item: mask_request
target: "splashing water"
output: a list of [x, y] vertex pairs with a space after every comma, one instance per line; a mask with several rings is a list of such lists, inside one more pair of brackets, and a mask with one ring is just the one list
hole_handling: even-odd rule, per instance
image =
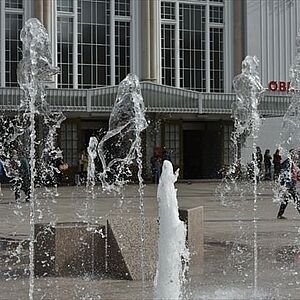
[[90, 137], [89, 144], [87, 149], [88, 155], [88, 160], [87, 179], [87, 186], [90, 186], [93, 190], [93, 188], [95, 184], [95, 170], [96, 172], [95, 164], [95, 160], [97, 157], [97, 148], [98, 142], [96, 138], [96, 137], [91, 136], [93, 137]]
[[283, 122], [282, 131], [280, 135], [280, 141], [279, 146], [284, 153], [282, 154], [287, 155], [289, 149], [294, 147], [298, 147], [300, 143], [300, 117], [299, 113], [300, 109], [300, 32], [299, 30], [296, 40], [296, 55], [293, 63], [290, 68], [290, 91], [292, 95], [291, 103], [283, 118]]
[[[115, 103], [110, 116], [109, 123], [109, 128], [100, 141], [95, 137], [90, 138], [88, 150], [89, 157], [88, 176], [88, 184], [93, 186], [96, 178], [100, 180], [103, 190], [107, 192], [113, 192], [121, 194], [124, 186], [129, 181], [132, 174], [132, 170], [135, 166], [134, 163], [136, 163], [139, 186], [138, 190], [140, 199], [139, 205], [141, 221], [141, 261], [143, 293], [144, 291], [144, 249], [145, 229], [144, 202], [143, 198], [144, 190], [142, 174], [142, 164], [141, 135], [142, 131], [146, 129], [147, 125], [143, 98], [141, 93], [141, 89], [138, 77], [133, 74], [128, 74], [124, 80], [120, 83]], [[100, 160], [101, 170], [97, 171], [95, 165], [95, 158]]]
[[300, 108], [300, 31], [296, 38], [296, 55], [293, 63], [290, 68], [290, 93], [292, 93], [292, 97], [290, 105], [285, 114], [283, 118], [282, 132], [280, 134], [280, 139], [279, 143], [278, 148], [281, 149], [283, 155], [288, 156], [288, 153], [291, 148], [298, 148], [300, 141], [300, 118], [299, 114]]
[[[224, 205], [233, 205], [232, 194], [236, 194], [238, 199], [243, 199], [243, 191], [237, 183], [237, 180], [243, 179], [250, 175], [246, 167], [243, 166], [239, 157], [239, 145], [243, 145], [245, 142], [247, 137], [252, 136], [253, 138], [253, 154], [256, 147], [254, 139], [256, 138], [261, 122], [258, 111], [259, 100], [264, 89], [260, 82], [260, 79], [257, 70], [259, 62], [257, 57], [247, 56], [242, 63], [242, 72], [233, 79], [233, 86], [238, 100], [232, 105], [232, 117], [234, 120], [234, 130], [231, 136], [231, 144], [233, 156], [233, 160], [229, 167], [221, 184], [216, 191], [217, 196]], [[253, 173], [252, 176], [255, 177], [259, 174], [259, 170], [252, 164]]]
[[251, 188], [247, 182], [244, 186], [240, 180], [242, 176], [243, 168], [239, 156], [239, 145], [243, 145], [247, 137], [251, 136], [253, 141], [252, 147], [253, 151], [253, 160], [251, 164], [252, 173], [251, 175], [253, 199], [253, 257], [254, 277], [253, 288], [254, 298], [257, 294], [257, 222], [256, 218], [257, 204], [257, 183], [260, 173], [258, 165], [256, 150], [257, 150], [256, 141], [255, 143], [261, 122], [259, 115], [258, 108], [259, 101], [264, 90], [263, 86], [261, 85], [259, 76], [257, 70], [259, 63], [257, 57], [247, 56], [242, 63], [242, 72], [233, 79], [233, 86], [237, 96], [237, 100], [232, 107], [232, 116], [234, 120], [234, 130], [231, 137], [233, 150], [233, 161], [228, 170], [222, 182], [218, 187], [216, 191], [217, 196], [224, 205], [234, 205], [242, 209], [242, 201], [245, 197], [245, 195]]
[[101, 181], [103, 189], [109, 192], [114, 191], [118, 193], [127, 182], [132, 173], [130, 168], [134, 161], [141, 156], [141, 132], [148, 126], [145, 117], [144, 104], [139, 81], [136, 75], [128, 74], [125, 79], [121, 82], [119, 86], [116, 100], [109, 119], [109, 127], [108, 131], [99, 142], [97, 148], [97, 154], [101, 162], [102, 170], [97, 176]]
[[295, 53], [296, 53], [293, 64], [290, 67], [289, 73], [290, 77], [290, 88], [289, 93], [292, 94], [291, 102], [286, 112], [283, 117], [282, 128], [280, 133], [279, 140], [277, 147], [280, 151], [283, 158], [284, 158], [281, 164], [281, 170], [276, 183], [273, 189], [274, 196], [273, 197], [273, 201], [278, 204], [286, 204], [289, 202], [293, 203], [300, 214], [300, 205], [299, 196], [295, 186], [296, 181], [294, 177], [298, 178], [298, 175], [294, 176], [292, 175], [297, 168], [293, 166], [299, 166], [300, 125], [300, 46], [300, 29], [296, 37], [295, 48], [296, 46]]
[[158, 263], [155, 281], [155, 299], [182, 299], [183, 296], [182, 285], [185, 279], [186, 268], [189, 257], [189, 252], [186, 246], [186, 226], [179, 218], [177, 197], [176, 195], [177, 191], [175, 188], [174, 184], [177, 180], [179, 173], [179, 169], [173, 174], [173, 167], [170, 161], [165, 160], [163, 164], [162, 172], [159, 184], [158, 186], [157, 197], [159, 205], [159, 230], [158, 253]]
[[17, 74], [20, 87], [24, 92], [24, 96], [21, 101], [20, 109], [25, 111], [25, 116], [29, 118], [30, 150], [30, 235], [29, 239], [30, 261], [29, 265], [30, 277], [29, 298], [33, 300], [34, 284], [34, 229], [36, 214], [35, 178], [37, 174], [36, 165], [36, 157], [37, 153], [36, 148], [36, 119], [42, 116], [49, 129], [45, 147], [43, 157], [48, 159], [48, 155], [55, 155], [60, 151], [55, 151], [54, 147], [54, 143], [56, 135], [56, 130], [64, 119], [63, 113], [52, 113], [49, 109], [48, 105], [45, 99], [46, 95], [44, 86], [46, 81], [50, 80], [50, 76], [57, 74], [60, 70], [52, 65], [52, 59], [50, 51], [49, 38], [48, 34], [43, 26], [37, 18], [28, 19], [21, 31], [20, 38], [23, 44], [23, 57], [18, 66]]

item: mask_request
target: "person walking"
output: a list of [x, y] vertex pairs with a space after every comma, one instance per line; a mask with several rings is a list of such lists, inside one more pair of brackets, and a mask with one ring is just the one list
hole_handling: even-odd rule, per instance
[[17, 192], [17, 194], [16, 198], [20, 199], [20, 192], [22, 189], [25, 194], [25, 201], [28, 202], [30, 201], [31, 190], [30, 187], [30, 169], [29, 162], [27, 158], [24, 154], [25, 153], [21, 153], [19, 157], [20, 167], [19, 176], [20, 174], [21, 183], [20, 188]]
[[22, 179], [20, 175], [20, 168], [21, 164], [18, 155], [17, 150], [13, 149], [11, 153], [10, 157], [8, 160], [7, 167], [8, 171], [7, 175], [10, 179], [15, 196], [15, 200], [18, 201], [20, 200], [21, 189], [22, 185]]
[[2, 187], [2, 183], [4, 182], [5, 176], [5, 171], [4, 166], [2, 160], [0, 160], [0, 196], [3, 196]]
[[165, 147], [163, 147], [162, 154], [162, 161], [167, 160], [171, 162], [172, 162], [171, 158], [171, 154], [169, 150]]
[[162, 157], [161, 148], [157, 146], [154, 148], [153, 155], [150, 160], [152, 175], [152, 179], [153, 183], [158, 184], [161, 173], [162, 167]]
[[273, 177], [274, 180], [277, 180], [280, 174], [281, 170], [281, 160], [282, 158], [280, 154], [280, 150], [278, 149], [277, 149], [274, 154], [273, 157], [274, 172]]
[[265, 175], [265, 180], [271, 180], [271, 168], [272, 162], [271, 164], [272, 158], [272, 156], [270, 154], [270, 150], [268, 149], [266, 149], [264, 156]]
[[252, 153], [252, 164], [253, 180], [254, 182], [254, 166], [256, 163], [256, 167], [258, 168], [258, 173], [256, 177], [256, 182], [258, 183], [260, 180], [262, 172], [262, 166], [263, 158], [262, 153], [260, 147], [257, 146], [256, 148], [256, 152], [254, 153]]
[[88, 161], [88, 155], [86, 149], [83, 149], [80, 155], [79, 166], [80, 164], [80, 180], [82, 183], [86, 181], [87, 177]]
[[300, 199], [299, 194], [296, 189], [296, 184], [299, 178], [299, 170], [296, 164], [298, 157], [297, 153], [294, 149], [290, 149], [290, 156], [282, 163], [280, 176], [279, 174], [280, 183], [283, 189], [283, 199], [281, 199], [281, 204], [277, 215], [277, 219], [287, 219], [283, 215], [287, 206], [289, 201], [291, 200], [294, 202], [300, 215]]

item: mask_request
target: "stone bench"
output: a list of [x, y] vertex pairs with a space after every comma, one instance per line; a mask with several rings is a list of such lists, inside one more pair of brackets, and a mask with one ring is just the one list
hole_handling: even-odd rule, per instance
[[[124, 279], [141, 280], [142, 276], [141, 269], [141, 240], [140, 217], [120, 217], [108, 219], [107, 244], [107, 256], [108, 274], [116, 278]], [[179, 208], [179, 217], [187, 226], [187, 245], [190, 251], [189, 274], [193, 276], [199, 275], [203, 273], [204, 237], [203, 206], [191, 208]], [[146, 280], [153, 280], [155, 275], [157, 262], [158, 225], [156, 218], [145, 218], [144, 265], [144, 276]]]
[[99, 275], [105, 273], [105, 226], [97, 225], [91, 225], [77, 222], [79, 223], [59, 223], [54, 226], [49, 224], [35, 224], [35, 231], [34, 258], [35, 276], [48, 276], [52, 275], [59, 276], [71, 276], [94, 275]]
[[[136, 216], [116, 215], [109, 218], [106, 225], [89, 225], [86, 223], [59, 223], [54, 226], [47, 224], [35, 224], [35, 231], [34, 257], [35, 273], [36, 276], [66, 276], [99, 275], [105, 274], [112, 278], [121, 279], [138, 280], [142, 280], [141, 263], [142, 248], [141, 235], [141, 221], [140, 216]], [[202, 273], [204, 244], [203, 207], [185, 208], [181, 207], [179, 210], [179, 218], [187, 224], [187, 242], [190, 252], [190, 256], [189, 269], [190, 275], [198, 275]], [[144, 255], [144, 279], [152, 281], [154, 278], [157, 264], [158, 232], [159, 228], [157, 219], [154, 217], [145, 217], [145, 235], [143, 255]]]
[[187, 244], [190, 254], [189, 270], [189, 274], [193, 276], [201, 275], [203, 273], [204, 253], [204, 228], [203, 207], [201, 206], [192, 208], [188, 208], [180, 207], [179, 210], [179, 217], [187, 226]]

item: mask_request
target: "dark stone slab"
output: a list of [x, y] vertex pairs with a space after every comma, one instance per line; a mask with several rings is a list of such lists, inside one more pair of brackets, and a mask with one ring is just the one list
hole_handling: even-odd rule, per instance
[[[142, 245], [141, 238], [141, 222], [140, 217], [116, 216], [108, 219], [107, 232], [107, 273], [114, 278], [136, 280], [141, 280], [142, 278], [141, 264], [142, 258], [141, 249]], [[150, 218], [146, 217], [145, 222], [144, 259], [144, 276], [145, 280], [153, 280], [156, 272], [157, 254], [158, 228], [158, 224], [156, 218]]]
[[[89, 228], [87, 223], [59, 223], [54, 226], [47, 224], [35, 224], [35, 272], [36, 276], [48, 276], [52, 275], [63, 276], [78, 276], [91, 274], [98, 275], [106, 273], [111, 277], [120, 279], [141, 280], [142, 276], [141, 264], [142, 258], [141, 225], [141, 221], [140, 217], [131, 217], [119, 215], [109, 218], [107, 222], [107, 230], [106, 241], [104, 237], [105, 227], [98, 225], [91, 225]], [[203, 223], [203, 207], [197, 207], [193, 208], [180, 208], [179, 213], [180, 219], [187, 224], [187, 243], [191, 254], [190, 267], [190, 271], [191, 275], [201, 274], [203, 269], [203, 236], [204, 232]], [[144, 279], [153, 281], [156, 271], [158, 234], [159, 226], [156, 218], [151, 218], [147, 217], [145, 220], [144, 251], [143, 249], [144, 261]]]
[[102, 233], [104, 233], [105, 227], [100, 225], [89, 225], [85, 223], [59, 223], [54, 226], [47, 224], [35, 224], [35, 238], [36, 238], [34, 259], [35, 263], [35, 276], [47, 276], [51, 275], [64, 276], [96, 275], [105, 274], [105, 240]]
[[204, 247], [204, 229], [203, 210], [203, 206], [198, 207], [190, 208], [179, 207], [179, 218], [184, 221], [187, 226], [187, 245], [189, 249], [190, 253], [189, 271], [190, 275], [201, 275], [203, 272]]
[[35, 233], [34, 256], [34, 271], [35, 275], [40, 277], [47, 276], [55, 275], [55, 228], [49, 224], [35, 224]]

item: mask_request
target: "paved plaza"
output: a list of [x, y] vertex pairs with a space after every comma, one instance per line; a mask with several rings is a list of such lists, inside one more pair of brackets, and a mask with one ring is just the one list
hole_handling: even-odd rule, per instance
[[[254, 197], [251, 189], [245, 189], [242, 197], [232, 197], [226, 207], [215, 197], [215, 190], [220, 181], [202, 181], [200, 182], [177, 183], [179, 207], [189, 207], [204, 206], [204, 262], [202, 275], [190, 277], [185, 287], [186, 298], [193, 299], [252, 299], [300, 299], [300, 256], [297, 251], [300, 247], [300, 217], [293, 205], [289, 205], [285, 214], [288, 220], [276, 220], [278, 205], [273, 202], [272, 182], [261, 182], [258, 187], [256, 213], [254, 209]], [[84, 187], [59, 187], [57, 196], [54, 191], [50, 197], [41, 189], [37, 190], [36, 223], [61, 222], [75, 222], [90, 221], [94, 223], [105, 224], [106, 218], [121, 214], [129, 218], [140, 214], [137, 185], [128, 185], [123, 197], [104, 194], [96, 186], [94, 194], [86, 192]], [[143, 287], [141, 281], [112, 280], [105, 278], [48, 277], [35, 280], [34, 299], [151, 299], [153, 295], [153, 282], [145, 282]], [[0, 202], [0, 236], [2, 240], [8, 239], [27, 240], [29, 235], [30, 229], [29, 217], [30, 204], [25, 202], [15, 203], [12, 192], [9, 187], [5, 187]], [[19, 261], [15, 261], [1, 248], [1, 286], [0, 299], [28, 299], [28, 252], [21, 253]], [[144, 194], [145, 216], [157, 217], [156, 185], [146, 184]], [[254, 246], [258, 252], [257, 272], [254, 271]], [[254, 272], [257, 274], [257, 295], [253, 297]], [[255, 236], [253, 218], [257, 219]]]

